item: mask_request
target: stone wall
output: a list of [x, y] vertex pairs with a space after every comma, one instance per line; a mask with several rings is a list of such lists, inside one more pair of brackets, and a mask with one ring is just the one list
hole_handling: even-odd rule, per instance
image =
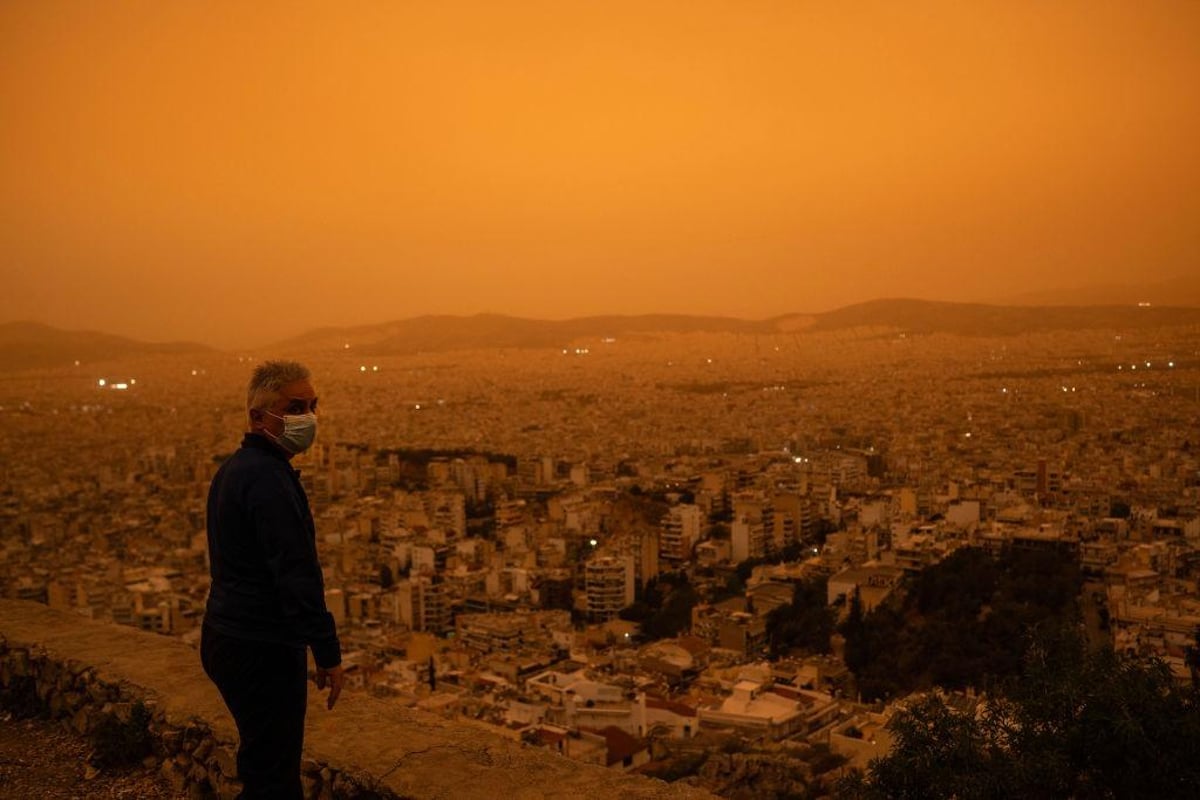
[[[29, 602], [0, 599], [0, 684], [7, 689], [31, 686], [43, 707], [83, 736], [107, 720], [128, 721], [139, 702], [149, 710], [154, 763], [181, 793], [198, 798], [232, 798], [240, 788], [236, 776], [236, 730], [216, 691], [201, 670], [197, 652], [179, 640], [86, 619]], [[310, 692], [303, 771], [306, 797], [315, 800], [393, 799], [495, 800], [502, 797], [525, 800], [629, 798], [651, 800], [700, 800], [714, 796], [693, 787], [662, 782], [571, 761], [541, 749], [524, 746], [467, 724], [457, 724], [356, 692], [345, 692], [334, 711], [324, 709], [323, 694]]]

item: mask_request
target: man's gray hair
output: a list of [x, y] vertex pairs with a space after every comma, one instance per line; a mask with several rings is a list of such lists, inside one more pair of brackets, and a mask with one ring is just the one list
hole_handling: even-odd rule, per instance
[[247, 397], [247, 410], [265, 409], [274, 403], [282, 386], [296, 381], [309, 379], [311, 374], [308, 368], [297, 362], [284, 360], [269, 360], [256, 367], [249, 382]]

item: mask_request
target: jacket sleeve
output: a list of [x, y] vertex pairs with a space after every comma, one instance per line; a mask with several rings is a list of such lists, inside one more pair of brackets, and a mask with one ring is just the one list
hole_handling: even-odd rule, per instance
[[298, 639], [311, 647], [316, 665], [325, 669], [340, 665], [341, 657], [335, 622], [325, 604], [323, 579], [315, 545], [315, 534], [305, 500], [292, 477], [281, 470], [273, 470], [259, 476], [251, 490], [251, 512], [255, 535], [259, 541], [275, 584], [284, 619]]

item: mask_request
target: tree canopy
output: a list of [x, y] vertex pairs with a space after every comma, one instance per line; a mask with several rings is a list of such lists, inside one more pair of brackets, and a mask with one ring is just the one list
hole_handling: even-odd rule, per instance
[[950, 689], [987, 688], [991, 681], [1019, 672], [1029, 629], [1050, 622], [1075, 621], [1078, 617], [1077, 598], [1082, 582], [1074, 559], [1055, 552], [1014, 550], [997, 557], [975, 547], [960, 548], [938, 564], [925, 568], [901, 599], [864, 614], [859, 597], [851, 596], [848, 614], [839, 629], [846, 639], [845, 660], [864, 700], [872, 701], [934, 686]]
[[855, 773], [838, 783], [837, 796], [856, 800], [956, 798], [960, 800], [996, 800], [1012, 798], [1159, 798], [1194, 796], [1200, 778], [1200, 693], [1195, 686], [1180, 688], [1162, 661], [1115, 653], [1110, 649], [1090, 651], [1075, 626], [1038, 627], [1022, 660], [1021, 674], [1000, 681], [975, 710], [960, 711], [933, 694], [892, 718], [893, 747], [887, 755], [871, 762], [866, 773]]
[[834, 630], [835, 612], [826, 602], [827, 579], [820, 578], [797, 582], [794, 587], [792, 601], [771, 610], [767, 615], [766, 628], [771, 658], [780, 658], [795, 649], [818, 654], [828, 653], [830, 649], [830, 637]]

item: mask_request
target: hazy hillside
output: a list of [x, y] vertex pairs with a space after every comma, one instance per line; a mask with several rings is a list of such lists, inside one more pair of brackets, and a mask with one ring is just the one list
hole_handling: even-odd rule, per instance
[[1041, 331], [1095, 329], [1133, 329], [1200, 324], [1200, 308], [1185, 308], [1158, 306], [1144, 307], [1133, 305], [1091, 306], [1002, 306], [940, 302], [906, 299], [891, 299], [867, 302], [816, 315], [812, 330], [819, 331], [863, 327], [884, 327], [913, 334], [948, 333], [969, 336], [1006, 336]]
[[[916, 335], [942, 333], [970, 336], [1005, 336], [1057, 330], [1096, 329], [1126, 330], [1182, 326], [1200, 326], [1200, 308], [1123, 305], [1097, 306], [1007, 306], [941, 302], [907, 299], [887, 299], [858, 304], [819, 314], [790, 314], [759, 321], [720, 317], [676, 315], [599, 316], [557, 321], [528, 319], [492, 314], [468, 316], [425, 316], [373, 325], [318, 329], [259, 350], [295, 355], [342, 350], [348, 343], [358, 354], [381, 356], [481, 348], [556, 348], [600, 338], [696, 332], [802, 335], [806, 333], [865, 328]], [[32, 322], [0, 324], [0, 371], [64, 366], [141, 355], [213, 351], [210, 347], [188, 342], [150, 343], [98, 332], [63, 330]]]
[[287, 351], [341, 349], [348, 343], [359, 352], [376, 355], [413, 353], [484, 347], [507, 347], [528, 348], [561, 347], [580, 339], [648, 333], [708, 331], [731, 332], [767, 332], [771, 324], [730, 318], [677, 315], [601, 316], [559, 321], [525, 319], [493, 314], [481, 314], [473, 316], [425, 316], [372, 326], [319, 329], [278, 344], [276, 348]]
[[1155, 283], [1100, 285], [1053, 289], [1021, 293], [999, 300], [997, 304], [1002, 305], [1095, 306], [1100, 305], [1134, 305], [1139, 302], [1179, 307], [1200, 307], [1200, 276], [1186, 276]]
[[68, 331], [33, 322], [0, 323], [0, 371], [71, 366], [76, 361], [91, 363], [130, 356], [173, 353], [207, 352], [212, 350], [204, 345], [188, 342], [150, 343], [114, 335], [91, 331]]
[[890, 299], [858, 304], [822, 314], [786, 315], [760, 321], [678, 315], [605, 316], [559, 321], [535, 320], [487, 314], [466, 317], [450, 316], [427, 316], [370, 326], [319, 329], [275, 345], [277, 352], [306, 352], [336, 350], [348, 344], [358, 352], [370, 355], [395, 355], [474, 348], [528, 348], [561, 347], [577, 341], [606, 336], [623, 337], [639, 334], [681, 332], [790, 333], [795, 334], [856, 328], [884, 329], [913, 334], [947, 333], [970, 336], [1009, 336], [1027, 332], [1081, 329], [1129, 329], [1200, 324], [1200, 308], [1116, 306], [1083, 307], [999, 306], [902, 299]]

